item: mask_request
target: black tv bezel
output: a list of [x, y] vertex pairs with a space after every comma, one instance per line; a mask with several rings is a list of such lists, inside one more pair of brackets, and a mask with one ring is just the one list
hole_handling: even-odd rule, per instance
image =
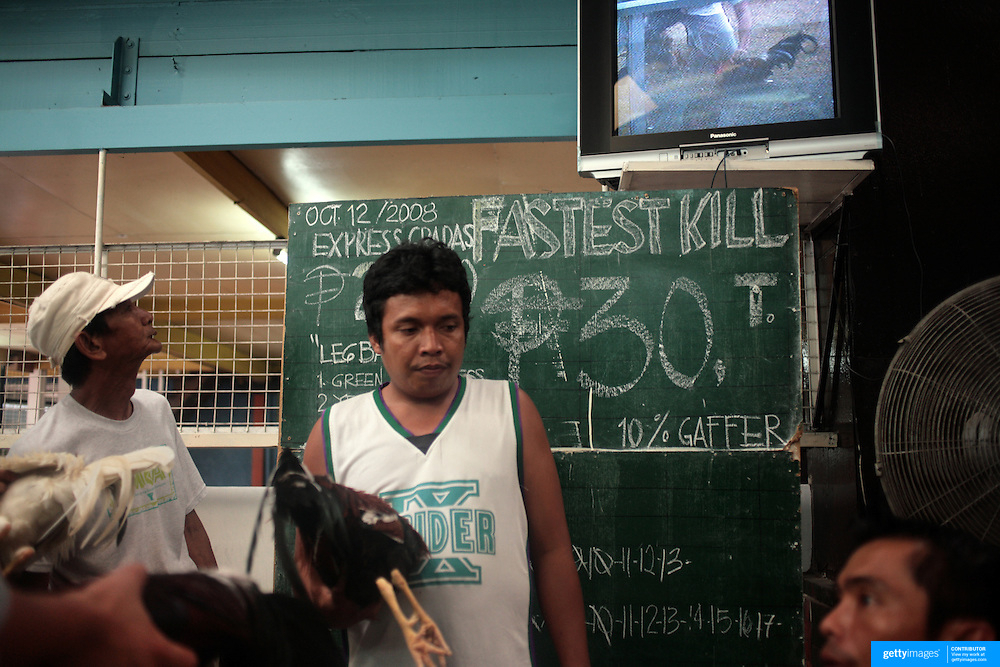
[[[617, 17], [615, 0], [578, 0], [578, 151], [581, 158], [607, 156], [611, 162], [617, 154], [658, 153], [677, 151], [690, 146], [721, 146], [752, 142], [769, 143], [842, 137], [858, 134], [860, 149], [881, 147], [873, 3], [855, 0], [829, 0], [830, 10], [831, 48], [835, 113], [834, 118], [729, 127], [719, 127], [654, 134], [619, 136], [614, 131], [614, 84], [617, 79]], [[581, 160], [580, 175], [593, 175]], [[727, 134], [726, 141], [714, 139], [711, 134]], [[783, 156], [796, 150], [778, 152]], [[815, 145], [815, 141], [806, 141], [805, 145]]]

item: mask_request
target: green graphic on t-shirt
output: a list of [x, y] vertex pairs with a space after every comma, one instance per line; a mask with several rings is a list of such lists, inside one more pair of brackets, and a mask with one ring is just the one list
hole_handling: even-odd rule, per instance
[[178, 497], [172, 473], [166, 473], [158, 467], [147, 470], [133, 473], [133, 486], [134, 490], [133, 503], [129, 516], [134, 516], [178, 499]]

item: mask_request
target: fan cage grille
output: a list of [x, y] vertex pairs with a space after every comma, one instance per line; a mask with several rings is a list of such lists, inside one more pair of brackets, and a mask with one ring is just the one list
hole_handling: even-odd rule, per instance
[[881, 390], [876, 413], [875, 436], [876, 462], [890, 509], [898, 516], [951, 525], [990, 543], [1000, 545], [1000, 342], [1000, 276], [957, 293], [930, 312], [905, 339], [892, 360]]

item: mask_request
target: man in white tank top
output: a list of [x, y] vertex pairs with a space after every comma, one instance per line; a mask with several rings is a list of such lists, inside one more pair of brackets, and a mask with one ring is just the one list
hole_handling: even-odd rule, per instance
[[[375, 391], [336, 404], [317, 421], [305, 447], [304, 464], [315, 475], [329, 475], [339, 483], [382, 496], [412, 523], [428, 544], [431, 558], [410, 578], [419, 600], [439, 625], [454, 654], [447, 660], [450, 666], [531, 665], [529, 599], [533, 585], [562, 665], [589, 666], [581, 589], [572, 554], [559, 481], [541, 417], [528, 395], [509, 382], [465, 379], [460, 374], [468, 330], [471, 293], [461, 260], [447, 245], [426, 239], [398, 246], [378, 259], [364, 277], [364, 305], [370, 342], [382, 359], [389, 381]], [[381, 609], [370, 618], [349, 623], [350, 666], [413, 664], [388, 609]], [[300, 552], [296, 557], [313, 601], [332, 616], [338, 595], [322, 585]]]

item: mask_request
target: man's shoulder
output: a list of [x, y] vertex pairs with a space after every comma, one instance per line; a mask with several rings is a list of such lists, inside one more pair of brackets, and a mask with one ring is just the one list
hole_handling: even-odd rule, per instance
[[144, 408], [171, 411], [170, 405], [166, 397], [159, 393], [149, 390], [140, 388], [135, 390], [132, 399], [134, 405], [138, 405]]
[[146, 402], [165, 402], [167, 401], [166, 397], [159, 393], [148, 389], [137, 388], [133, 395], [135, 399]]
[[346, 397], [336, 402], [331, 404], [328, 409], [322, 411], [324, 414], [329, 411], [336, 411], [356, 409], [359, 406], [367, 402], [372, 402], [376, 391], [372, 391]]
[[177, 434], [178, 426], [173, 410], [165, 396], [153, 391], [138, 388], [133, 395], [132, 402], [135, 411], [134, 418], [144, 428]]
[[468, 386], [495, 387], [502, 387], [506, 388], [516, 384], [508, 380], [502, 379], [496, 379], [480, 378], [469, 376], [465, 376], [465, 381]]
[[500, 393], [508, 393], [517, 390], [517, 384], [508, 380], [465, 377], [465, 383], [466, 387], [465, 392], [471, 394], [495, 392]]
[[32, 451], [70, 451], [67, 443], [72, 441], [76, 429], [59, 417], [66, 409], [60, 402], [50, 407], [35, 424], [31, 426], [16, 440], [11, 445], [9, 454], [20, 454]]

